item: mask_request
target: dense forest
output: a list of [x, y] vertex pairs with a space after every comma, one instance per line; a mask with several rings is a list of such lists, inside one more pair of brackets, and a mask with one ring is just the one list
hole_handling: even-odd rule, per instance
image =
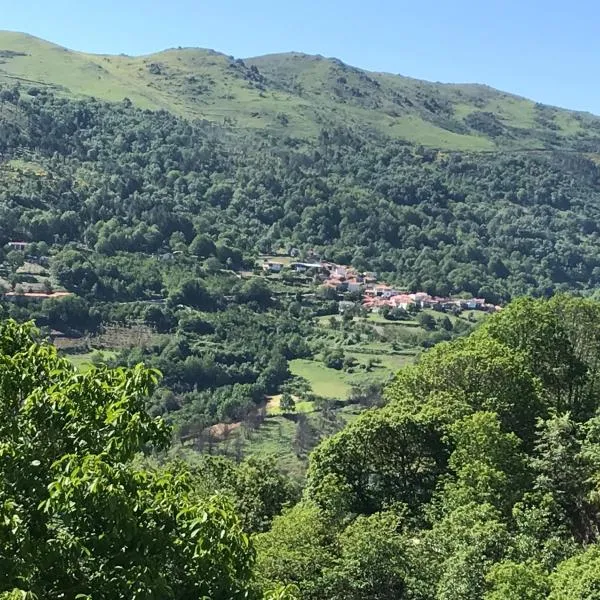
[[[2, 243], [16, 237], [47, 244], [77, 242], [103, 256], [115, 257], [128, 252], [158, 253], [166, 247], [190, 249], [214, 255], [221, 264], [239, 265], [247, 255], [287, 248], [316, 251], [333, 260], [376, 271], [408, 288], [443, 295], [465, 291], [497, 302], [520, 294], [547, 295], [561, 289], [592, 290], [599, 282], [598, 243], [598, 170], [594, 155], [557, 151], [490, 154], [442, 152], [375, 137], [366, 137], [349, 130], [323, 128], [314, 145], [289, 139], [245, 134], [204, 122], [188, 122], [164, 111], [153, 112], [136, 109], [127, 101], [117, 105], [95, 101], [58, 98], [44, 90], [4, 88], [0, 96], [0, 151], [3, 155], [0, 232]], [[105, 290], [101, 285], [94, 293], [127, 297], [126, 291]], [[157, 291], [158, 282], [149, 277], [142, 292]], [[95, 282], [86, 277], [84, 292], [91, 292]]]
[[294, 453], [303, 459], [324, 434], [339, 429], [347, 419], [331, 420], [331, 401], [336, 408], [347, 393], [331, 393], [325, 398], [289, 369], [291, 361], [308, 360], [335, 367], [352, 385], [366, 383], [347, 397], [362, 398], [359, 408], [377, 401], [386, 372], [376, 364], [394, 352], [397, 364], [403, 355], [467, 332], [472, 324], [465, 320], [451, 321], [441, 315], [416, 333], [347, 319], [324, 341], [321, 318], [339, 314], [337, 299], [293, 280], [241, 279], [239, 273], [253, 271], [257, 254], [290, 253], [305, 257], [312, 253], [363, 270], [375, 270], [381, 279], [433, 294], [472, 294], [498, 304], [521, 292], [545, 296], [559, 289], [594, 290], [597, 258], [594, 209], [596, 166], [590, 159], [572, 154], [467, 155], [442, 153], [373, 136], [365, 138], [350, 129], [324, 129], [315, 143], [241, 132], [202, 121], [190, 122], [164, 111], [139, 110], [126, 100], [118, 104], [62, 98], [40, 88], [4, 87], [0, 94], [0, 207], [1, 285], [20, 293], [31, 286], [31, 275], [20, 273], [23, 257], [5, 244], [14, 239], [28, 242], [28, 252], [43, 268], [43, 288], [71, 291], [75, 297], [37, 301], [3, 302], [4, 313], [21, 321], [32, 318], [47, 332], [55, 330], [74, 337], [99, 335], [108, 325], [143, 326], [154, 332], [147, 343], [115, 348], [116, 354], [94, 357], [115, 366], [143, 362], [165, 374], [152, 399], [151, 413], [165, 415], [181, 439], [202, 445], [206, 428], [218, 423], [255, 423], [263, 418], [264, 398], [285, 393], [322, 411], [323, 419], [306, 427], [300, 415]]
[[194, 465], [164, 459], [170, 435], [162, 419], [148, 416], [144, 401], [157, 381], [157, 373], [139, 366], [131, 370], [99, 368], [82, 374], [51, 347], [38, 342], [32, 326], [6, 321], [0, 328], [0, 407], [2, 418], [0, 588], [7, 598], [177, 598], [354, 599], [491, 600], [511, 598], [577, 600], [596, 597], [600, 586], [598, 478], [600, 472], [598, 422], [600, 303], [559, 295], [551, 300], [518, 299], [467, 337], [441, 344], [426, 352], [417, 364], [403, 369], [385, 391], [385, 406], [371, 409], [313, 451], [304, 491], [278, 472], [273, 461], [252, 459], [238, 464], [208, 454]]

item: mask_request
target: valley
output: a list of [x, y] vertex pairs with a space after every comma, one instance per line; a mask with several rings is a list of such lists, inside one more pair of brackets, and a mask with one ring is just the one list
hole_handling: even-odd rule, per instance
[[204, 48], [173, 48], [145, 56], [97, 55], [71, 50], [26, 34], [0, 31], [0, 600], [33, 599], [398, 600], [581, 600], [598, 597], [600, 582], [600, 117], [545, 105], [479, 84], [444, 84], [360, 69], [333, 58], [294, 52], [242, 59]]

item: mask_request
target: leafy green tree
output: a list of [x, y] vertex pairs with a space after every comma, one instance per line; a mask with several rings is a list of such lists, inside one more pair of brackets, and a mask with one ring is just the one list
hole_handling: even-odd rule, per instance
[[331, 348], [333, 349], [326, 350], [323, 354], [323, 362], [326, 367], [338, 370], [342, 369], [344, 365], [344, 354], [342, 349], [338, 348]]
[[248, 531], [255, 532], [267, 530], [273, 518], [280, 514], [283, 508], [298, 499], [298, 488], [290, 479], [280, 472], [278, 464], [274, 457], [262, 459], [251, 457], [241, 463], [237, 468], [234, 487], [236, 498], [235, 506], [239, 513], [243, 524]]
[[278, 386], [290, 377], [289, 365], [284, 356], [278, 355], [271, 356], [267, 365], [258, 378], [257, 382], [261, 384], [267, 393], [276, 393]]
[[331, 525], [313, 502], [302, 501], [295, 506], [274, 519], [271, 530], [256, 537], [255, 542], [257, 550], [257, 567], [258, 577], [262, 587], [267, 589], [278, 584], [293, 584], [299, 588], [301, 597], [306, 600], [320, 600], [328, 592], [325, 570], [333, 564], [332, 544], [334, 540]]
[[425, 312], [421, 312], [417, 317], [417, 321], [422, 328], [429, 331], [435, 329], [437, 325], [436, 319], [430, 314]]
[[213, 298], [203, 282], [197, 279], [188, 279], [181, 283], [179, 287], [175, 289], [169, 294], [168, 303], [168, 307], [175, 307], [180, 305], [184, 305], [203, 310], [209, 310], [214, 308], [215, 303]]
[[152, 305], [147, 307], [143, 314], [143, 319], [145, 323], [155, 328], [159, 332], [163, 333], [168, 331], [173, 326], [173, 320], [171, 314], [161, 306]]
[[576, 420], [586, 419], [592, 416], [600, 383], [600, 370], [598, 366], [598, 342], [600, 338], [600, 304], [585, 299], [557, 296], [548, 301], [526, 298], [517, 300], [499, 314], [490, 319], [482, 328], [481, 335], [489, 336], [520, 353], [526, 359], [529, 369], [542, 381], [551, 408], [561, 413], [570, 411]]
[[[187, 312], [180, 317], [178, 326], [179, 330], [189, 333], [192, 333], [200, 335], [207, 335], [214, 332], [214, 328], [209, 321], [208, 321], [199, 313], [194, 312], [188, 313]], [[160, 316], [159, 318], [159, 324], [160, 322]]]
[[577, 542], [572, 534], [569, 522], [565, 520], [565, 516], [552, 494], [548, 493], [543, 494], [532, 492], [524, 495], [523, 499], [515, 504], [512, 511], [512, 519], [514, 530], [511, 546], [511, 558], [518, 562], [534, 561], [540, 564], [548, 571], [554, 569], [557, 564], [577, 551]]
[[218, 273], [224, 266], [218, 258], [211, 256], [204, 263], [206, 270], [210, 273]]
[[424, 418], [402, 414], [386, 408], [377, 411], [370, 411], [363, 414], [348, 427], [325, 441], [311, 454], [308, 474], [307, 495], [323, 505], [327, 503], [322, 486], [328, 475], [334, 475], [342, 485], [347, 486], [348, 502], [353, 512], [367, 515], [381, 510], [390, 502], [398, 501], [416, 509], [429, 498], [443, 469], [447, 457], [446, 450], [432, 422]]
[[547, 600], [580, 600], [584, 598], [597, 598], [600, 593], [600, 548], [596, 545], [591, 545], [584, 551], [561, 563], [550, 577], [551, 591]]
[[25, 261], [23, 253], [15, 250], [10, 250], [7, 254], [5, 259], [12, 271], [16, 271], [19, 267], [23, 266]]
[[282, 411], [287, 412], [294, 412], [296, 408], [296, 404], [294, 399], [292, 395], [288, 393], [283, 393], [280, 399], [279, 405]]
[[169, 240], [169, 246], [171, 250], [175, 252], [180, 251], [178, 252], [183, 252], [187, 250], [185, 235], [180, 231], [175, 231], [171, 236]]
[[76, 371], [49, 346], [36, 344], [33, 327], [8, 321], [0, 326], [0, 431], [4, 456], [0, 470], [0, 538], [0, 591], [22, 590], [39, 598], [152, 598], [246, 598], [251, 589], [252, 551], [238, 521], [226, 500], [218, 497], [197, 501], [189, 474], [136, 467], [130, 460], [142, 449], [165, 448], [171, 436], [165, 424], [147, 415], [144, 401], [156, 383], [157, 374], [139, 366], [132, 370], [93, 369], [84, 375]]
[[224, 493], [230, 497], [239, 515], [245, 531], [253, 533], [267, 531], [273, 518], [281, 513], [283, 509], [297, 500], [299, 496], [299, 488], [291, 479], [280, 471], [275, 457], [251, 457], [237, 464], [224, 457], [204, 454], [192, 466], [196, 488], [203, 497], [209, 498], [217, 491]]
[[419, 411], [426, 407], [428, 395], [446, 392], [452, 397], [464, 401], [475, 411], [487, 411], [497, 413], [504, 427], [516, 434], [529, 445], [533, 444], [536, 419], [547, 414], [541, 398], [542, 388], [539, 381], [530, 370], [524, 357], [500, 343], [483, 335], [476, 334], [468, 339], [460, 339], [449, 344], [440, 344], [424, 355], [417, 366], [404, 368], [387, 390], [387, 398], [404, 406], [406, 410]]
[[571, 532], [577, 539], [587, 540], [595, 538], [597, 511], [595, 502], [590, 502], [591, 497], [594, 468], [582, 450], [582, 440], [583, 434], [581, 426], [573, 421], [569, 415], [558, 415], [539, 424], [539, 431], [532, 464], [535, 474], [534, 489], [540, 493], [550, 495], [558, 512], [561, 516], [559, 523], [567, 524]]
[[520, 500], [525, 490], [531, 482], [526, 469], [526, 455], [520, 451], [520, 441], [515, 434], [502, 432], [500, 421], [496, 414], [477, 412], [451, 425], [450, 432], [454, 448], [447, 465], [455, 475], [455, 481], [448, 483], [445, 489], [445, 506], [461, 506], [472, 502], [487, 503], [509, 514], [515, 502]]
[[189, 248], [189, 252], [193, 255], [197, 256], [201, 259], [205, 259], [215, 255], [216, 251], [216, 247], [213, 241], [207, 235], [199, 234], [191, 241]]
[[435, 593], [436, 600], [478, 600], [483, 596], [486, 586], [485, 578], [491, 567], [504, 557], [510, 533], [497, 510], [488, 504], [467, 503], [458, 507], [436, 521], [431, 529], [420, 532], [408, 547], [410, 568], [409, 585], [409, 595], [426, 598]]
[[253, 278], [245, 282], [241, 287], [239, 291], [239, 300], [243, 302], [253, 302], [257, 304], [262, 308], [266, 308], [272, 303], [271, 300], [272, 292], [268, 285], [263, 279]]
[[64, 249], [53, 257], [51, 261], [51, 271], [55, 278], [66, 288], [77, 292], [86, 293], [91, 291], [93, 287], [98, 281], [98, 277], [92, 264], [83, 253], [72, 249]]
[[348, 396], [349, 402], [361, 404], [366, 407], [380, 406], [383, 404], [382, 391], [383, 386], [376, 382], [370, 382], [363, 383], [358, 383], [353, 385]]
[[380, 313], [384, 318], [395, 321], [410, 320], [410, 316], [408, 312], [405, 308], [401, 307], [395, 307], [386, 313]]
[[447, 315], [440, 319], [439, 323], [441, 328], [447, 331], [452, 331], [454, 327], [453, 326], [452, 322], [448, 316]]
[[279, 585], [266, 591], [264, 596], [264, 600], [301, 600], [300, 592], [297, 586], [291, 584], [289, 585]]
[[405, 551], [406, 539], [399, 531], [400, 525], [398, 516], [392, 512], [384, 512], [365, 517], [359, 517], [346, 528], [338, 537], [338, 555], [332, 567], [327, 570], [326, 577], [331, 590], [329, 597], [333, 600], [362, 600], [366, 598], [377, 600], [394, 600], [404, 597], [407, 566]]
[[544, 600], [548, 599], [549, 587], [548, 575], [539, 564], [533, 562], [523, 563], [516, 563], [512, 561], [506, 561], [494, 565], [486, 577], [486, 581], [489, 589], [484, 596], [484, 600], [505, 600], [509, 598], [518, 598], [522, 600]]
[[42, 305], [42, 313], [45, 314], [47, 324], [53, 328], [60, 329], [67, 328], [82, 331], [92, 331], [96, 330], [99, 324], [99, 315], [93, 313], [90, 309], [89, 303], [82, 298], [74, 296], [66, 296], [68, 297], [55, 299], [53, 298], [45, 300]]

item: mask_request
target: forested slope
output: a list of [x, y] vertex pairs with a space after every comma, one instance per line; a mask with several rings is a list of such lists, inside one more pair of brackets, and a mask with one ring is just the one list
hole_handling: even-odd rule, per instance
[[296, 583], [302, 600], [340, 599], [503, 600], [507, 599], [554, 600], [580, 600], [597, 597], [600, 584], [598, 478], [599, 469], [598, 404], [598, 344], [600, 309], [597, 303], [559, 296], [549, 301], [519, 300], [491, 319], [469, 338], [436, 346], [417, 365], [402, 369], [387, 391], [387, 407], [365, 412], [357, 421], [319, 446], [312, 454], [304, 500], [274, 520], [272, 530], [257, 536], [258, 571], [264, 582]]
[[164, 111], [143, 111], [126, 102], [108, 104], [95, 100], [69, 100], [38, 90], [10, 88], [0, 92], [0, 181], [0, 242], [15, 238], [52, 243], [83, 242], [103, 255], [133, 250], [156, 254], [173, 235], [187, 245], [200, 233], [247, 254], [294, 247], [364, 269], [374, 270], [406, 287], [441, 294], [465, 291], [497, 301], [519, 294], [545, 294], [562, 289], [594, 290], [600, 278], [598, 225], [600, 191], [596, 155], [563, 151], [504, 153], [447, 153], [401, 143], [360, 137], [352, 128], [322, 129], [317, 140], [308, 145], [274, 137], [262, 140], [251, 134], [198, 121], [191, 122]]

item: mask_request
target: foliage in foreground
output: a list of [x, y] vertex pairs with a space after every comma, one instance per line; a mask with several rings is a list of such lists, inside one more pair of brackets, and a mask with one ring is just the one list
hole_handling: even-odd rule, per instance
[[201, 497], [196, 493], [191, 474], [182, 470], [141, 468], [131, 461], [138, 451], [165, 448], [170, 438], [164, 423], [147, 415], [144, 401], [156, 382], [157, 374], [140, 367], [128, 370], [95, 369], [85, 374], [78, 373], [49, 346], [35, 343], [33, 327], [8, 321], [0, 327], [0, 591], [23, 590], [20, 597], [113, 599], [118, 598], [246, 598], [253, 594], [251, 579], [254, 556], [250, 541], [225, 496]]
[[322, 443], [312, 454], [305, 496], [299, 504], [275, 519], [271, 530], [257, 537], [259, 575], [264, 581], [298, 585], [303, 599], [342, 598], [346, 599], [491, 600], [521, 598], [529, 600], [597, 598], [600, 590], [599, 550], [600, 508], [600, 425], [598, 399], [600, 376], [600, 304], [564, 296], [547, 301], [519, 300], [488, 321], [470, 337], [443, 344], [424, 354], [419, 363], [402, 370], [387, 390], [387, 406], [364, 413], [346, 429]]

